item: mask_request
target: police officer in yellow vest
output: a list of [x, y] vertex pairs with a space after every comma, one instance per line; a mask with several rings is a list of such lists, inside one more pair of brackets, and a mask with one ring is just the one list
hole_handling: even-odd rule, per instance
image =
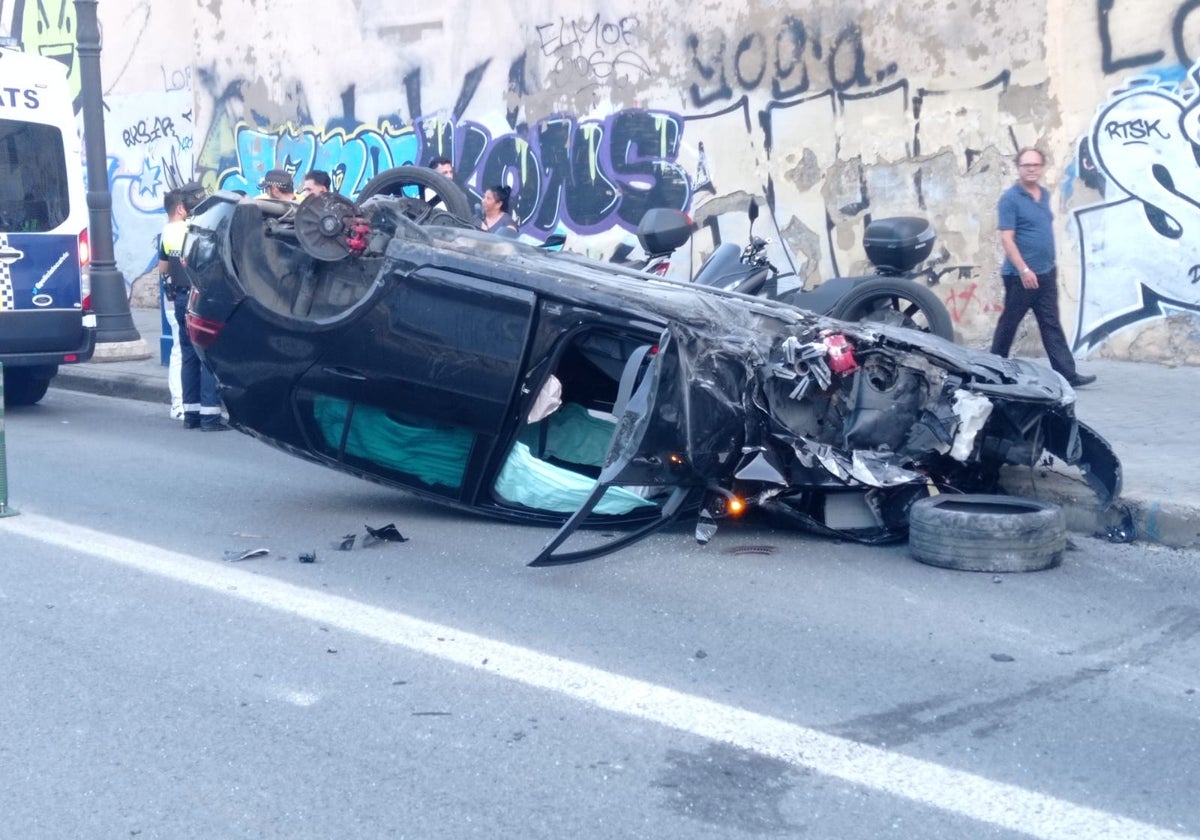
[[172, 190], [164, 197], [164, 208], [169, 219], [161, 235], [158, 269], [169, 299], [173, 300], [182, 360], [181, 371], [185, 428], [206, 431], [221, 431], [230, 428], [223, 422], [215, 378], [197, 354], [187, 333], [186, 316], [190, 284], [181, 262], [182, 250], [187, 230], [188, 209], [184, 190]]

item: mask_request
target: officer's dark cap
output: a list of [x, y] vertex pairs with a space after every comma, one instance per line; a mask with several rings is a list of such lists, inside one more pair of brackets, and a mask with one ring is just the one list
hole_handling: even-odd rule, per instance
[[272, 186], [290, 191], [294, 191], [294, 181], [292, 176], [284, 170], [278, 169], [272, 169], [266, 173], [259, 185], [259, 190], [265, 190], [268, 186]]

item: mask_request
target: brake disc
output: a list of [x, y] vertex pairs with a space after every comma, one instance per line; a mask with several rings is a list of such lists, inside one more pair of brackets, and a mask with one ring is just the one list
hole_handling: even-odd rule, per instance
[[294, 221], [296, 238], [302, 249], [312, 257], [325, 261], [336, 261], [344, 258], [351, 253], [346, 241], [350, 222], [361, 214], [356, 204], [335, 191], [309, 195], [297, 208]]

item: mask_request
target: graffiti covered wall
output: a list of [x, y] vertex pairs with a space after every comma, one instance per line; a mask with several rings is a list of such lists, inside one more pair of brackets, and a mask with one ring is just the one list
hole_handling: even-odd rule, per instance
[[[647, 208], [686, 208], [700, 225], [689, 257], [672, 266], [683, 277], [720, 241], [745, 241], [751, 199], [764, 208], [754, 232], [772, 238], [772, 261], [787, 271], [784, 287], [871, 270], [860, 241], [867, 222], [891, 215], [922, 215], [934, 224], [939, 241], [921, 276], [950, 309], [962, 342], [986, 347], [1000, 304], [995, 201], [1015, 176], [1012, 155], [1024, 144], [1044, 148], [1056, 216], [1063, 313], [1077, 353], [1200, 364], [1200, 144], [1196, 58], [1200, 58], [1200, 4], [1194, 0], [986, 0], [982, 3], [884, 4], [867, 0], [822, 0], [799, 7], [714, 0], [700, 8], [676, 2], [442, 4], [430, 9], [348, 0], [228, 0], [181, 4], [158, 0], [106, 0], [104, 73], [111, 114], [107, 136], [125, 273], [158, 227], [153, 204], [176, 178], [198, 177], [210, 187], [253, 191], [268, 168], [328, 170], [337, 189], [350, 197], [383, 168], [447, 155], [455, 161], [457, 181], [476, 198], [491, 184], [511, 185], [523, 235], [534, 240], [565, 231], [570, 248], [603, 257], [637, 244], [632, 233]], [[26, 4], [0, 6], [22, 31], [61, 35], [55, 0]], [[1016, 350], [1040, 353], [1036, 329], [1029, 319]]]

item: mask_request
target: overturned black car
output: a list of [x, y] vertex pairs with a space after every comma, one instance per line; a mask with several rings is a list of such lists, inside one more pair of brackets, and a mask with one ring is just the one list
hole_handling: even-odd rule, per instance
[[[911, 504], [933, 492], [992, 492], [1003, 465], [1035, 465], [1047, 452], [1078, 467], [1104, 503], [1119, 493], [1120, 465], [1108, 444], [1074, 417], [1074, 391], [1049, 368], [967, 349], [923, 332], [825, 319], [786, 304], [673, 281], [565, 252], [556, 253], [473, 229], [462, 192], [422, 170], [416, 185], [352, 202], [328, 193], [293, 205], [219, 192], [198, 208], [184, 252], [194, 286], [188, 318], [189, 334], [213, 370], [234, 426], [295, 455], [458, 507], [512, 520], [560, 526], [533, 565], [572, 562], [618, 549], [683, 515], [697, 518], [697, 537], [708, 538], [718, 520], [756, 507], [800, 528], [868, 542], [904, 539]], [[581, 526], [627, 526], [606, 544], [566, 552], [564, 542]]]

